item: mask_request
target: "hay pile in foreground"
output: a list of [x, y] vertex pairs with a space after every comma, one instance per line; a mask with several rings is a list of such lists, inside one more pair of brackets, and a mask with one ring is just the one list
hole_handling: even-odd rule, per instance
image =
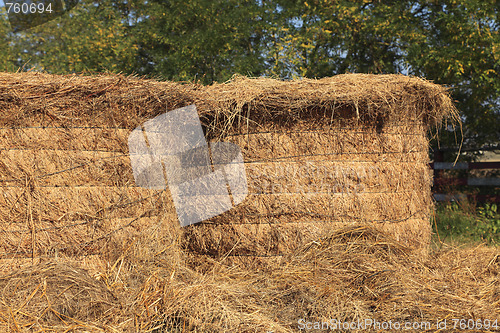
[[[86, 76], [58, 76], [34, 73], [0, 74], [0, 183], [4, 194], [0, 198], [0, 247], [5, 253], [4, 258], [48, 256], [63, 253], [67, 255], [88, 255], [100, 253], [113, 242], [125, 242], [137, 233], [157, 228], [152, 234], [163, 233], [163, 237], [178, 237], [190, 251], [218, 256], [229, 254], [270, 255], [288, 253], [324, 233], [346, 225], [371, 225], [389, 232], [404, 245], [423, 253], [427, 252], [431, 232], [429, 221], [431, 203], [427, 132], [445, 119], [456, 118], [456, 110], [445, 88], [421, 79], [397, 75], [344, 75], [318, 80], [284, 81], [236, 77], [228, 83], [209, 86], [154, 81], [116, 75]], [[135, 186], [126, 140], [133, 129], [158, 115], [191, 104], [195, 104], [209, 140], [234, 142], [242, 149], [250, 193], [243, 203], [228, 212], [199, 224], [180, 230], [169, 191], [148, 190]]]
[[[257, 261], [249, 257], [247, 262], [231, 266], [223, 257], [216, 260], [180, 250], [174, 243], [168, 244], [152, 241], [146, 234], [131, 243], [118, 245], [108, 257], [85, 258], [86, 263], [79, 263], [69, 258], [61, 258], [24, 267], [0, 278], [0, 330], [5, 332], [20, 331], [44, 331], [133, 332], [298, 332], [301, 318], [307, 322], [328, 322], [332, 319], [348, 323], [370, 319], [378, 322], [423, 323], [428, 322], [433, 326], [412, 331], [436, 332], [436, 320], [448, 319], [448, 331], [453, 331], [453, 319], [500, 321], [500, 250], [481, 246], [460, 249], [445, 246], [427, 258], [417, 256], [387, 235], [368, 227], [349, 228], [334, 232], [303, 246], [293, 254], [264, 261]], [[368, 326], [366, 332], [382, 330]], [[491, 328], [482, 332], [497, 331]]]

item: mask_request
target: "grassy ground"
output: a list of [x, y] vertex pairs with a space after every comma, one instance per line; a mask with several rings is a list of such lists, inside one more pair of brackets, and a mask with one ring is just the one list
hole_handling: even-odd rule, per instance
[[436, 208], [435, 221], [434, 226], [435, 240], [456, 245], [484, 243], [485, 245], [500, 246], [500, 213], [496, 204], [487, 204], [478, 205], [465, 201], [464, 202], [440, 203]]

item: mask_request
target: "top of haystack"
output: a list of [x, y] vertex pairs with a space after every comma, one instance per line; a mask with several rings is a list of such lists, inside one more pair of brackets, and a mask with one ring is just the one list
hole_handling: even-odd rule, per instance
[[423, 79], [401, 75], [348, 74], [320, 79], [306, 79], [287, 81], [263, 78], [249, 78], [237, 76], [225, 83], [206, 86], [189, 83], [162, 82], [121, 75], [100, 75], [94, 76], [72, 75], [54, 75], [38, 73], [0, 73], [0, 126], [99, 126], [120, 127], [133, 129], [142, 122], [166, 111], [191, 104], [195, 104], [202, 120], [212, 134], [220, 134], [235, 126], [270, 123], [285, 125], [298, 121], [317, 121], [333, 123], [339, 120], [354, 120], [365, 124], [420, 121], [427, 125], [438, 125], [446, 118], [458, 119], [456, 110], [446, 88]]

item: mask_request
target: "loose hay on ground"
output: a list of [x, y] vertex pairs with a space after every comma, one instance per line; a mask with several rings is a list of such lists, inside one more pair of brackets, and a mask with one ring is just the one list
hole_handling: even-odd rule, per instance
[[[335, 319], [346, 322], [368, 319], [379, 321], [420, 322], [430, 321], [435, 326], [436, 320], [445, 318], [493, 320], [500, 319], [500, 253], [498, 249], [480, 246], [462, 249], [444, 246], [426, 258], [416, 256], [410, 249], [378, 230], [364, 226], [348, 227], [328, 233], [284, 257], [273, 257], [261, 262], [251, 257], [232, 263], [229, 257], [215, 259], [180, 250], [175, 240], [152, 241], [148, 233], [130, 243], [116, 244], [108, 253], [108, 257], [94, 260], [83, 269], [73, 259], [61, 257], [55, 262], [35, 264], [0, 278], [0, 326], [3, 331], [23, 330], [31, 327], [58, 330], [69, 328], [92, 331], [155, 331], [218, 332], [253, 332], [257, 331], [298, 332], [298, 319], [321, 322]], [[96, 264], [101, 259], [105, 265]]]

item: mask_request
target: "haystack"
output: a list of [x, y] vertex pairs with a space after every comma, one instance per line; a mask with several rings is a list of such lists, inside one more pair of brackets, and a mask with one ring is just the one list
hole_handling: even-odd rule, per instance
[[[208, 86], [186, 83], [160, 82], [119, 75], [84, 76], [59, 76], [36, 73], [0, 74], [0, 213], [1, 253], [4, 258], [52, 255], [62, 252], [70, 255], [99, 253], [113, 242], [123, 242], [139, 233], [151, 233], [152, 237], [168, 236], [179, 241], [187, 248], [202, 254], [268, 256], [292, 251], [305, 242], [314, 240], [327, 230], [355, 224], [372, 225], [387, 232], [404, 245], [419, 251], [426, 249], [430, 241], [431, 175], [428, 165], [428, 130], [446, 119], [456, 119], [456, 111], [445, 88], [421, 79], [398, 75], [377, 75], [351, 74], [316, 80], [279, 81], [274, 79], [235, 77], [227, 83]], [[239, 146], [243, 154], [249, 192], [244, 202], [227, 212], [198, 224], [180, 229], [170, 192], [136, 187], [128, 153], [127, 138], [134, 128], [164, 112], [192, 104], [196, 106], [208, 140], [231, 142]]]

